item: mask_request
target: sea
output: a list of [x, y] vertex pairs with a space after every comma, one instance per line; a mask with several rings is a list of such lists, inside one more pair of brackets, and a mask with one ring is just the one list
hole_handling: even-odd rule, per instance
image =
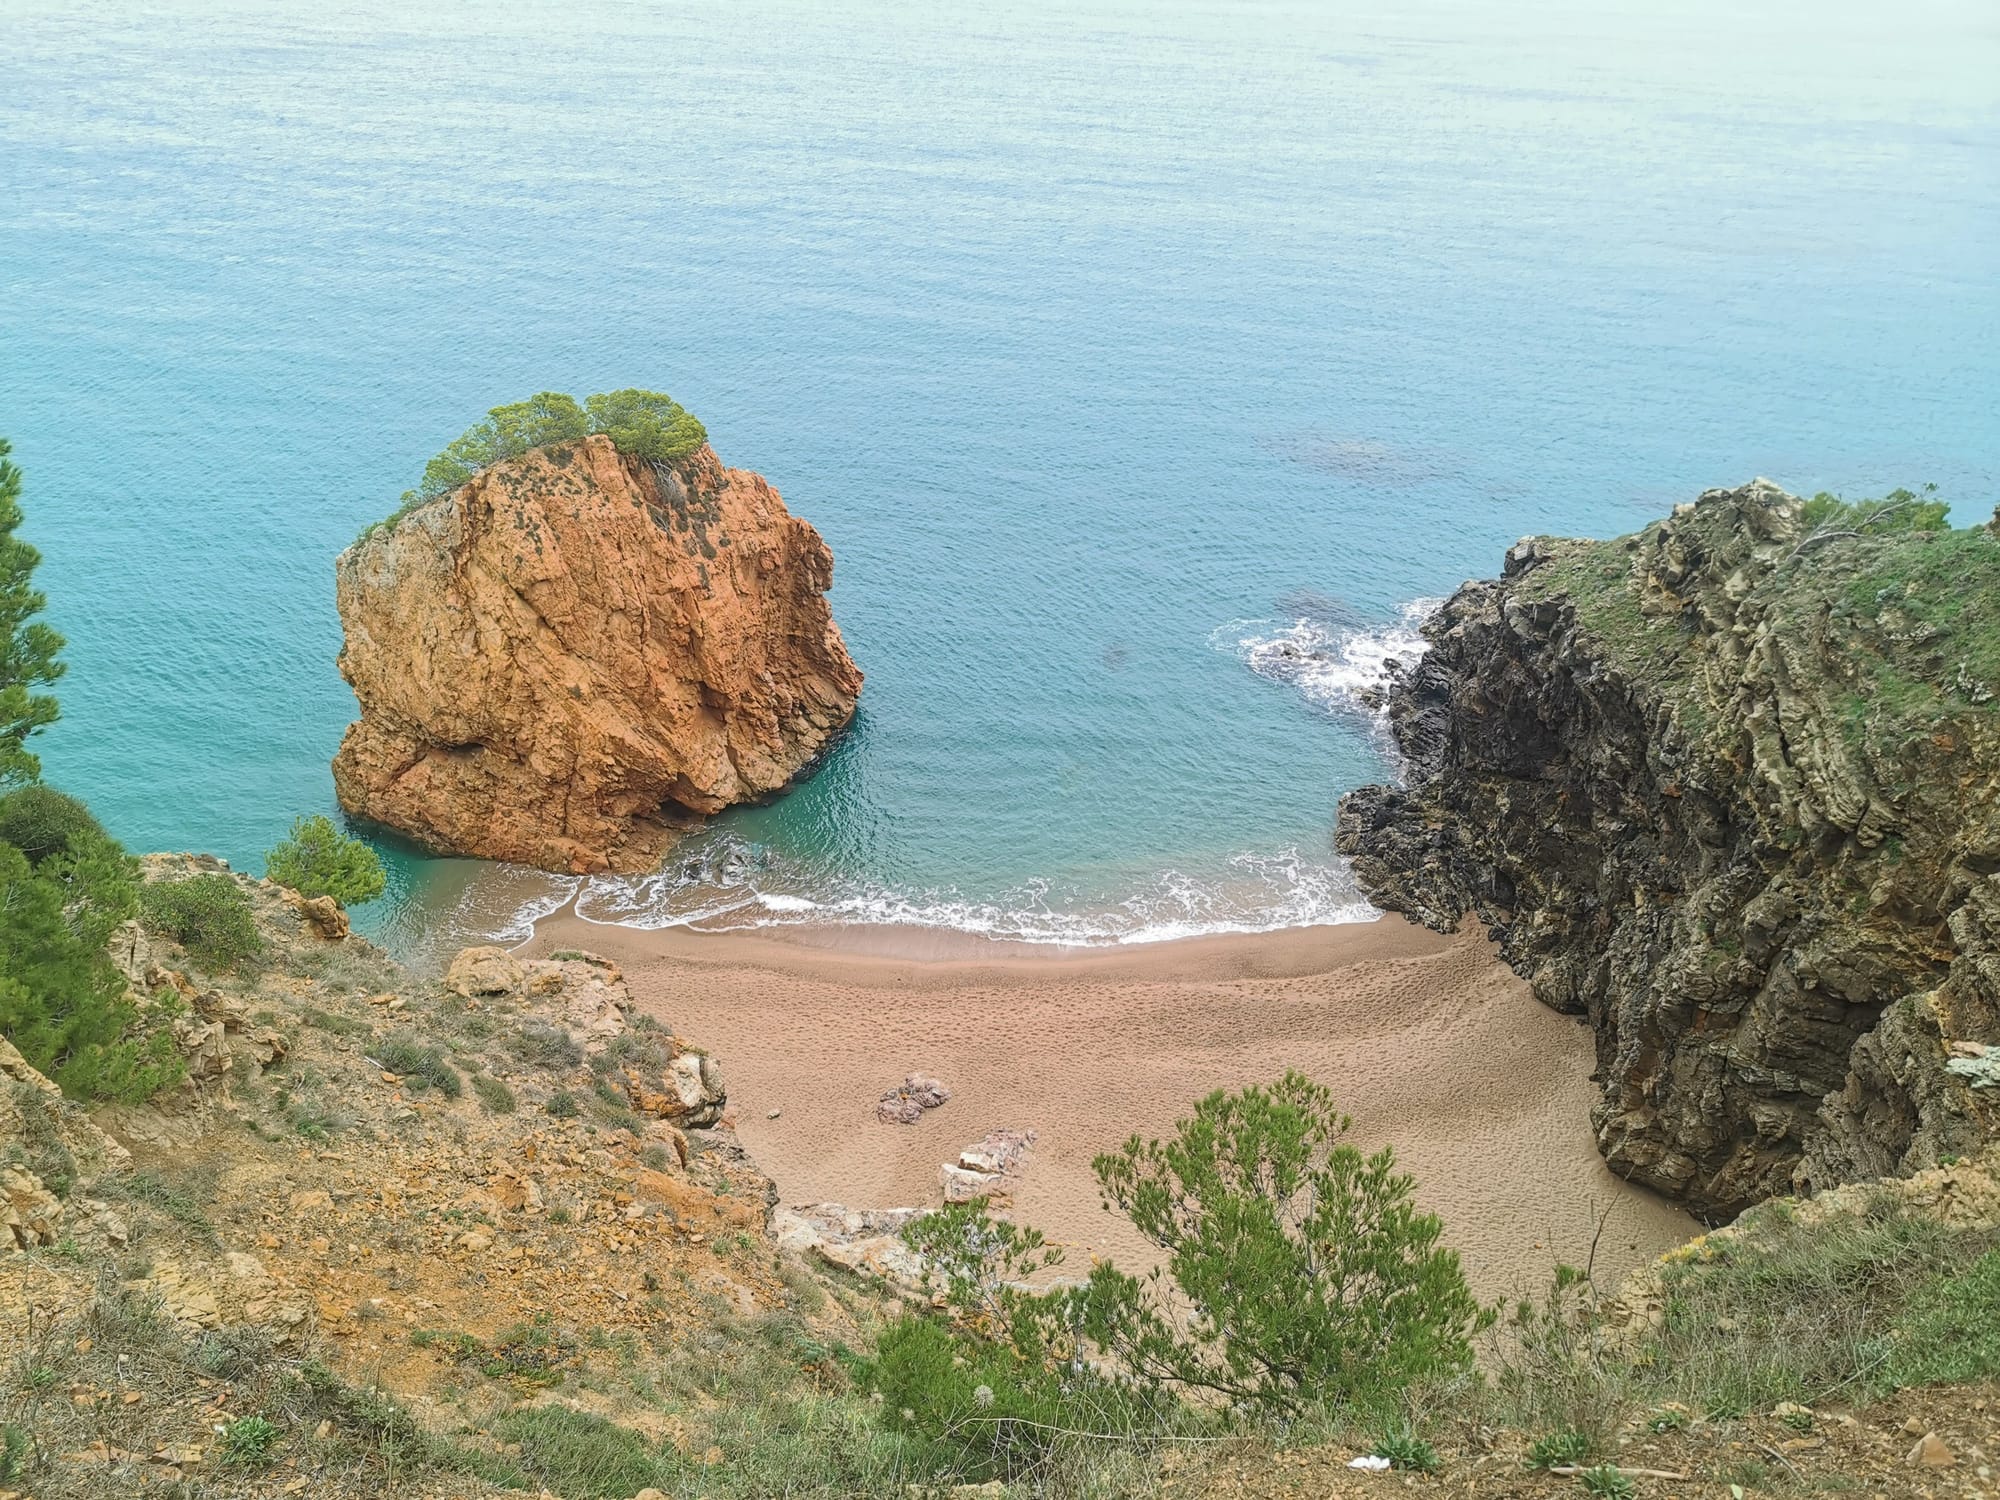
[[1934, 482], [1965, 523], [2000, 499], [2000, 10], [1988, 0], [1590, 0], [1089, 0], [947, 4], [832, 0], [233, 3], [0, 0], [0, 432], [14, 442], [51, 620], [69, 638], [60, 723], [38, 741], [49, 780], [84, 796], [129, 848], [209, 850], [252, 872], [297, 814], [335, 810], [327, 763], [357, 706], [338, 674], [333, 558], [487, 407], [541, 390], [663, 389], [702, 417], [723, 460], [767, 475], [837, 556], [833, 609], [868, 680], [852, 731], [788, 797], [718, 817], [646, 878], [562, 878], [425, 855], [380, 836], [394, 879], [363, 925], [411, 955], [475, 936], [512, 938], [562, 904], [599, 923], [737, 930], [860, 923], [1051, 944], [1127, 943], [1371, 918], [1330, 837], [1339, 794], [1397, 771], [1374, 694], [1389, 661], [1414, 659], [1424, 613], [1526, 533], [1613, 535], [1752, 475], [1852, 497]]

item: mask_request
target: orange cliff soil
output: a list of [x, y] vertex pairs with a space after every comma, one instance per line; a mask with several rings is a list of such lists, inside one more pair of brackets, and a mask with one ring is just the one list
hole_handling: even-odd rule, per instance
[[574, 871], [649, 869], [690, 817], [780, 792], [851, 719], [862, 682], [826, 603], [833, 557], [813, 526], [789, 514], [777, 492], [757, 474], [725, 468], [706, 445], [669, 471], [620, 454], [607, 436], [593, 436], [510, 458], [350, 547], [337, 561], [337, 594], [345, 641], [339, 665], [362, 705], [332, 764], [339, 801], [350, 813], [398, 829], [436, 850]]

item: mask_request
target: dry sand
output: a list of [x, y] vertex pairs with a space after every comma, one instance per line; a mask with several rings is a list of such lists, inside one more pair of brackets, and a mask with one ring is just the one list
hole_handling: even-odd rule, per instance
[[[1608, 1209], [1595, 1269], [1613, 1276], [1700, 1230], [1686, 1214], [1612, 1176], [1595, 1151], [1590, 1128], [1592, 1045], [1585, 1027], [1540, 1005], [1479, 936], [1439, 937], [1398, 919], [1110, 950], [1051, 950], [853, 929], [783, 938], [645, 931], [591, 924], [564, 912], [541, 922], [531, 950], [588, 947], [621, 963], [640, 1005], [713, 1053], [723, 1068], [739, 1136], [787, 1202], [882, 1207], [939, 1202], [938, 1165], [997, 1126], [1035, 1129], [1040, 1139], [1017, 1192], [1015, 1218], [1068, 1245], [1134, 1264], [1151, 1258], [1123, 1220], [1101, 1208], [1089, 1161], [1133, 1133], [1160, 1135], [1203, 1094], [1302, 1071], [1331, 1087], [1365, 1147], [1392, 1144], [1485, 1297], [1542, 1286], [1557, 1261], [1581, 1264]], [[911, 1127], [876, 1122], [877, 1097], [911, 1071], [941, 1077], [954, 1097]]]

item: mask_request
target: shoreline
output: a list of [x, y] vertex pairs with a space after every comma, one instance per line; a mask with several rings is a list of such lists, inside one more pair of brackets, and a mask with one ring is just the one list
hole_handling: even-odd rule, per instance
[[[1605, 1168], [1591, 1134], [1593, 1045], [1587, 1028], [1540, 1005], [1479, 933], [1442, 937], [1399, 918], [1098, 948], [1061, 948], [952, 933], [944, 944], [904, 928], [778, 928], [752, 934], [623, 928], [584, 921], [566, 909], [540, 918], [523, 954], [587, 947], [621, 964], [637, 1004], [716, 1057], [728, 1086], [736, 1133], [788, 1205], [834, 1201], [862, 1209], [937, 1203], [938, 1166], [994, 1128], [1034, 1129], [1039, 1139], [1014, 1196], [1014, 1216], [1074, 1251], [1148, 1265], [1152, 1248], [1101, 1205], [1089, 1161], [1133, 1134], [1162, 1135], [1208, 1091], [1271, 1081], [1293, 1067], [1332, 1087], [1364, 1150], [1392, 1144], [1424, 1207], [1439, 1213], [1482, 1299], [1540, 1288], [1558, 1262], [1583, 1264], [1608, 1210], [1596, 1267], [1604, 1284], [1702, 1229], [1691, 1217]], [[953, 1088], [952, 1100], [909, 1127], [876, 1122], [876, 1099], [910, 1072], [932, 1073]]]

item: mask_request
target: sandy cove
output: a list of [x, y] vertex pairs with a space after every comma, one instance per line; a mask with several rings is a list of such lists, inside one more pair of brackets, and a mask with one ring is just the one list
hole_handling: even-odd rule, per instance
[[[1701, 1229], [1688, 1215], [1613, 1176], [1595, 1151], [1590, 1127], [1592, 1044], [1586, 1027], [1539, 1004], [1478, 935], [1441, 938], [1400, 919], [1081, 952], [853, 929], [781, 937], [638, 930], [588, 923], [566, 912], [544, 920], [527, 952], [582, 946], [620, 962], [639, 1005], [715, 1054], [725, 1073], [738, 1134], [787, 1202], [882, 1207], [939, 1202], [938, 1166], [997, 1126], [1034, 1129], [1040, 1138], [1017, 1193], [1015, 1218], [1082, 1252], [1143, 1264], [1148, 1247], [1100, 1203], [1089, 1162], [1133, 1133], [1162, 1134], [1207, 1091], [1272, 1080], [1293, 1067], [1330, 1086], [1364, 1147], [1392, 1144], [1485, 1297], [1542, 1286], [1555, 1262], [1582, 1263], [1608, 1208], [1595, 1266], [1611, 1278]], [[877, 1122], [877, 1097], [912, 1071], [934, 1074], [953, 1088], [952, 1100], [909, 1127]]]

